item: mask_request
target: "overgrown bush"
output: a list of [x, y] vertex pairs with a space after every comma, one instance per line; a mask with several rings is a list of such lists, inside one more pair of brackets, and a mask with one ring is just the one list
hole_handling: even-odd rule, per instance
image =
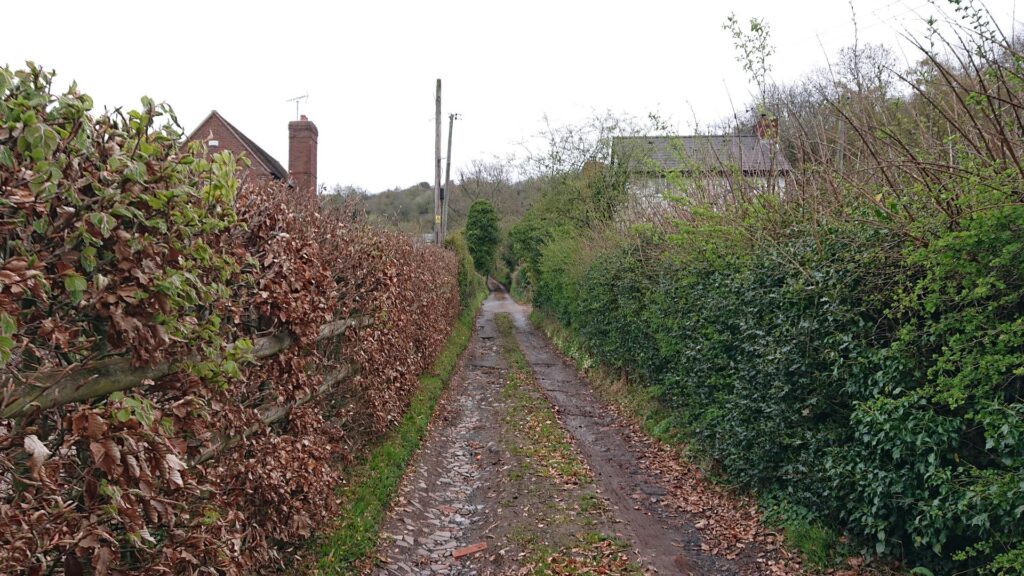
[[[239, 190], [235, 159], [226, 153], [208, 157], [199, 145], [184, 146], [171, 109], [144, 98], [142, 110], [92, 115], [90, 99], [73, 86], [62, 95], [52, 91], [53, 75], [32, 64], [25, 70], [0, 69], [0, 381], [0, 572], [15, 574], [201, 573], [247, 574], [272, 572], [289, 561], [301, 541], [334, 517], [340, 469], [362, 438], [391, 424], [403, 412], [418, 379], [441, 346], [459, 307], [456, 258], [448, 251], [414, 244], [398, 235], [374, 230], [347, 211], [322, 209], [314, 197], [299, 198], [283, 185], [256, 185]], [[129, 383], [130, 388], [86, 400], [60, 397], [45, 409], [21, 402], [39, 386], [58, 392], [129, 369], [121, 358], [161, 376]], [[254, 360], [250, 353], [254, 337], [286, 333], [296, 344], [269, 358]], [[358, 316], [372, 318], [370, 326], [350, 326], [339, 336], [317, 341], [324, 323]], [[329, 387], [324, 379], [357, 365], [359, 375]], [[267, 410], [285, 415], [265, 424]]]
[[484, 287], [482, 278], [477, 272], [463, 233], [460, 231], [448, 236], [445, 240], [445, 246], [454, 252], [458, 260], [458, 280], [460, 303], [469, 303]]
[[[513, 231], [523, 266], [532, 271], [533, 303], [574, 331], [594, 358], [653, 388], [689, 436], [693, 449], [716, 462], [727, 480], [764, 495], [778, 506], [806, 511], [801, 526], [838, 526], [868, 555], [895, 556], [938, 573], [1017, 574], [1024, 572], [1024, 203], [1022, 62], [1019, 46], [985, 25], [985, 14], [956, 3], [966, 16], [945, 58], [922, 45], [923, 63], [905, 76], [907, 91], [831, 78], [808, 95], [782, 89], [774, 103], [786, 122], [782, 144], [797, 167], [783, 194], [731, 199], [707, 206], [679, 191], [685, 213], [668, 227], [609, 219], [568, 229], [551, 214], [531, 213]], [[557, 204], [558, 190], [550, 188], [548, 204]]]
[[[704, 239], [719, 258], [698, 260], [669, 243], [646, 244], [640, 239], [594, 249], [595, 241], [564, 241], [549, 244], [542, 258], [534, 302], [574, 330], [598, 360], [656, 388], [694, 442], [694, 448], [717, 461], [732, 482], [781, 497], [845, 527], [876, 553], [900, 551], [920, 561], [944, 567], [954, 553], [981, 544], [987, 552], [1004, 551], [1021, 538], [1020, 515], [1024, 505], [1020, 435], [1019, 362], [996, 345], [960, 351], [955, 356], [964, 370], [1003, 369], [995, 387], [972, 377], [967, 394], [938, 380], [958, 341], [972, 341], [996, 331], [996, 344], [1013, 340], [1020, 316], [997, 317], [1001, 304], [1021, 301], [1020, 280], [1004, 280], [983, 307], [991, 311], [976, 337], [958, 330], [944, 336], [934, 334], [952, 323], [962, 327], [980, 311], [960, 305], [929, 320], [924, 297], [913, 305], [917, 315], [896, 306], [922, 289], [909, 262], [923, 257], [916, 249], [908, 259], [893, 263], [887, 255], [863, 250], [881, 238], [869, 231], [853, 242], [835, 229], [817, 240], [799, 231], [783, 243], [748, 246], [730, 255], [720, 253], [712, 235]], [[908, 288], [892, 293], [893, 281]]]
[[468, 213], [464, 236], [476, 269], [481, 275], [488, 277], [494, 273], [498, 248], [501, 242], [501, 231], [499, 227], [499, 217], [493, 205], [486, 200], [481, 199], [473, 202]]

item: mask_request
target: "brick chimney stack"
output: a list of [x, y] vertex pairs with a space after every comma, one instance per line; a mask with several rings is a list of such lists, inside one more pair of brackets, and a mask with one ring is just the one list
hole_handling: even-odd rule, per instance
[[317, 153], [318, 131], [315, 124], [302, 115], [299, 120], [289, 122], [289, 173], [296, 189], [303, 193], [315, 194], [317, 182]]
[[769, 117], [766, 113], [761, 113], [753, 129], [755, 135], [762, 140], [777, 140], [779, 136], [779, 125], [777, 117]]

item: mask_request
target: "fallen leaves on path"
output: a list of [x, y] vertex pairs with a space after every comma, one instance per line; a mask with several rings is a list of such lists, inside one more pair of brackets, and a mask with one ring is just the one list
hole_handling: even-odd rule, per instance
[[629, 556], [626, 552], [627, 547], [622, 543], [603, 537], [596, 540], [583, 538], [577, 546], [559, 551], [546, 557], [546, 565], [542, 573], [562, 576], [591, 575], [639, 575], [643, 573], [639, 567], [631, 561]]
[[751, 498], [731, 493], [707, 480], [699, 467], [683, 459], [678, 450], [650, 437], [616, 407], [615, 410], [625, 424], [624, 431], [632, 444], [647, 456], [639, 462], [643, 468], [654, 473], [669, 490], [662, 499], [663, 503], [685, 513], [695, 520], [694, 525], [699, 531], [703, 540], [701, 547], [705, 552], [732, 560], [737, 558], [748, 573], [778, 576], [802, 575], [807, 574], [799, 557], [784, 548], [782, 535], [770, 530], [763, 525], [755, 502]]

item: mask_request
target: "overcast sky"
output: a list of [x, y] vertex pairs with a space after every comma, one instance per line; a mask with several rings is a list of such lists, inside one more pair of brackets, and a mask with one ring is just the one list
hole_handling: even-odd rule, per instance
[[[189, 132], [214, 108], [283, 163], [287, 165], [287, 122], [295, 118], [295, 105], [286, 99], [309, 93], [301, 109], [319, 128], [319, 179], [322, 184], [353, 184], [374, 191], [433, 180], [433, 104], [435, 78], [443, 78], [444, 115], [458, 111], [452, 157], [455, 169], [473, 159], [516, 154], [542, 127], [545, 114], [557, 123], [575, 122], [604, 110], [643, 116], [654, 110], [669, 118], [682, 134], [692, 129], [693, 116], [704, 123], [718, 119], [749, 100], [750, 88], [722, 24], [732, 11], [740, 18], [763, 17], [769, 22], [777, 51], [772, 60], [774, 79], [785, 81], [825, 63], [825, 56], [854, 41], [854, 29], [848, 0], [780, 1], [765, 0], [568, 2], [559, 0], [362, 2], [252, 1], [92, 2], [72, 1], [5, 2], [0, 45], [0, 62], [19, 68], [26, 59], [56, 70], [61, 89], [73, 79], [102, 106], [136, 105], [141, 94], [171, 103]], [[913, 59], [911, 48], [898, 45], [901, 31], [923, 31], [923, 18], [938, 12], [928, 0], [854, 0], [861, 42], [882, 42]], [[985, 3], [1003, 25], [1011, 26], [1014, 0], [991, 0]]]

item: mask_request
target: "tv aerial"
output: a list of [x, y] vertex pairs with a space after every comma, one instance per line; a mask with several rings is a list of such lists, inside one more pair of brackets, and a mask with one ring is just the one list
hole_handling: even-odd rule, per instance
[[301, 103], [308, 100], [308, 91], [306, 94], [292, 98], [286, 100], [286, 102], [295, 102], [296, 108], [296, 120], [299, 120], [300, 118], [299, 108]]

